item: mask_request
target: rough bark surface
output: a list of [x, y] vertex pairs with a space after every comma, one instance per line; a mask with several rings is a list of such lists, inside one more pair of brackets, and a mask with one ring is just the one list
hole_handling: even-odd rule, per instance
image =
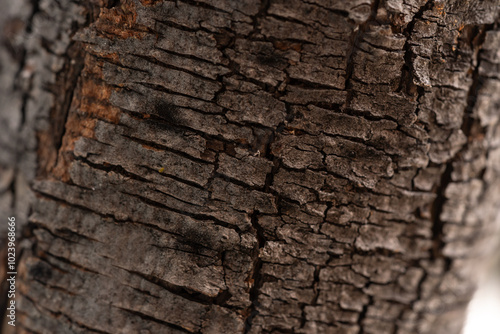
[[500, 201], [500, 34], [498, 25], [499, 1], [439, 0], [182, 0], [0, 1], [4, 8], [0, 82], [2, 90], [0, 177], [0, 210], [27, 222], [18, 272], [19, 310], [17, 333], [459, 333], [479, 260], [490, 242]]

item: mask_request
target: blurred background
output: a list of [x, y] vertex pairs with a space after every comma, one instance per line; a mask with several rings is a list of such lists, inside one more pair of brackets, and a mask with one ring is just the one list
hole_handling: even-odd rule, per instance
[[[500, 333], [500, 247], [497, 247], [494, 256], [487, 263], [487, 269], [480, 279], [478, 288], [469, 306], [466, 323], [462, 334], [496, 334]], [[497, 237], [500, 239], [500, 235]]]

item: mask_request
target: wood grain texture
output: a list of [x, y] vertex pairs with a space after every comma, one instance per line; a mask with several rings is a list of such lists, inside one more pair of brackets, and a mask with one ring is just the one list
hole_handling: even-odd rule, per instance
[[[314, 0], [168, 1], [132, 0], [105, 1], [44, 0], [32, 7], [12, 8], [4, 25], [13, 25], [0, 55], [13, 66], [0, 68], [6, 109], [0, 116], [12, 123], [0, 138], [8, 153], [1, 155], [0, 209], [29, 216], [19, 268], [19, 333], [459, 333], [482, 258], [491, 247], [493, 233], [499, 224], [500, 182], [500, 38], [498, 1], [376, 0]], [[25, 148], [12, 145], [11, 136], [25, 139]]]

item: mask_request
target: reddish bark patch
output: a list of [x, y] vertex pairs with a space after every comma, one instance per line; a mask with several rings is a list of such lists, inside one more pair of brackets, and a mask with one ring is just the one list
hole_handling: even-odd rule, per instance
[[437, 14], [441, 16], [445, 16], [446, 15], [445, 8], [445, 4], [443, 3], [436, 3], [433, 8], [437, 13]]
[[[112, 93], [116, 88], [110, 86], [104, 83], [102, 75], [102, 71], [103, 61], [93, 56], [87, 54], [85, 58], [84, 66], [77, 86], [75, 90], [69, 114], [65, 126], [65, 131], [61, 146], [57, 153], [57, 164], [51, 171], [53, 176], [65, 182], [69, 181], [69, 169], [73, 156], [74, 145], [77, 140], [82, 137], [93, 138], [97, 119], [107, 120], [107, 122], [118, 123], [121, 113], [120, 109], [111, 105], [109, 101]], [[118, 61], [118, 54], [106, 54], [102, 58], [109, 58], [114, 61]]]
[[146, 144], [141, 144], [142, 147], [148, 150], [154, 150], [152, 151], [162, 152], [163, 150], [157, 148]]
[[73, 92], [76, 88], [76, 84], [83, 68], [84, 60], [83, 51], [80, 44], [74, 43], [67, 51], [67, 57], [62, 70], [54, 83], [46, 86], [48, 91], [52, 93], [54, 97], [53, 104], [50, 111], [50, 124], [44, 129], [37, 132], [38, 146], [38, 168], [37, 172], [39, 176], [47, 176], [57, 162], [58, 152], [61, 146], [63, 137], [65, 133], [65, 126], [71, 105], [72, 101]]
[[289, 49], [299, 52], [301, 52], [302, 48], [302, 45], [299, 43], [295, 43], [284, 41], [275, 41], [274, 43], [274, 47], [280, 50], [284, 51], [291, 50]]
[[58, 153], [57, 164], [51, 171], [54, 177], [63, 181], [64, 182], [68, 182], [70, 178], [69, 173], [69, 169], [70, 165], [73, 160], [73, 156], [72, 152], [74, 148], [74, 144], [79, 138], [83, 137], [94, 138], [94, 130], [96, 125], [96, 121], [74, 112], [69, 115], [66, 125], [66, 132], [60, 149]]
[[145, 6], [153, 6], [162, 1], [163, 0], [140, 0], [141, 4]]
[[[104, 83], [102, 71], [103, 61], [89, 55], [87, 55], [80, 83], [74, 97], [75, 108], [89, 117], [94, 118], [103, 119], [116, 124], [119, 120], [121, 111], [110, 104], [109, 100], [113, 91], [118, 89]], [[106, 54], [102, 58], [110, 58], [118, 63], [118, 54]]]
[[207, 149], [210, 149], [216, 151], [223, 151], [224, 149], [224, 143], [218, 140], [207, 140], [206, 145]]
[[106, 8], [101, 8], [100, 14], [98, 19], [95, 23], [98, 32], [106, 37], [112, 38], [117, 37], [123, 39], [132, 38], [143, 39], [148, 33], [148, 29], [144, 26], [136, 23], [137, 15], [134, 3], [131, 1], [127, 0], [122, 2], [117, 6], [110, 9]]
[[111, 95], [112, 90], [109, 86], [97, 81], [87, 80], [82, 83], [80, 101], [78, 109], [90, 117], [93, 117], [106, 120], [116, 124], [119, 120], [120, 116], [120, 110], [109, 103], [109, 99]]

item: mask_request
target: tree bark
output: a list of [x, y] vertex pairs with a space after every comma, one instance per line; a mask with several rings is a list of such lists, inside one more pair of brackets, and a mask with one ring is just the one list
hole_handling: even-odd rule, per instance
[[0, 1], [4, 7], [0, 81], [2, 88], [0, 210], [24, 224], [17, 270], [18, 333], [459, 333], [481, 259], [490, 247], [499, 218], [500, 188], [500, 45], [499, 1], [437, 0], [176, 0], [76, 0]]

